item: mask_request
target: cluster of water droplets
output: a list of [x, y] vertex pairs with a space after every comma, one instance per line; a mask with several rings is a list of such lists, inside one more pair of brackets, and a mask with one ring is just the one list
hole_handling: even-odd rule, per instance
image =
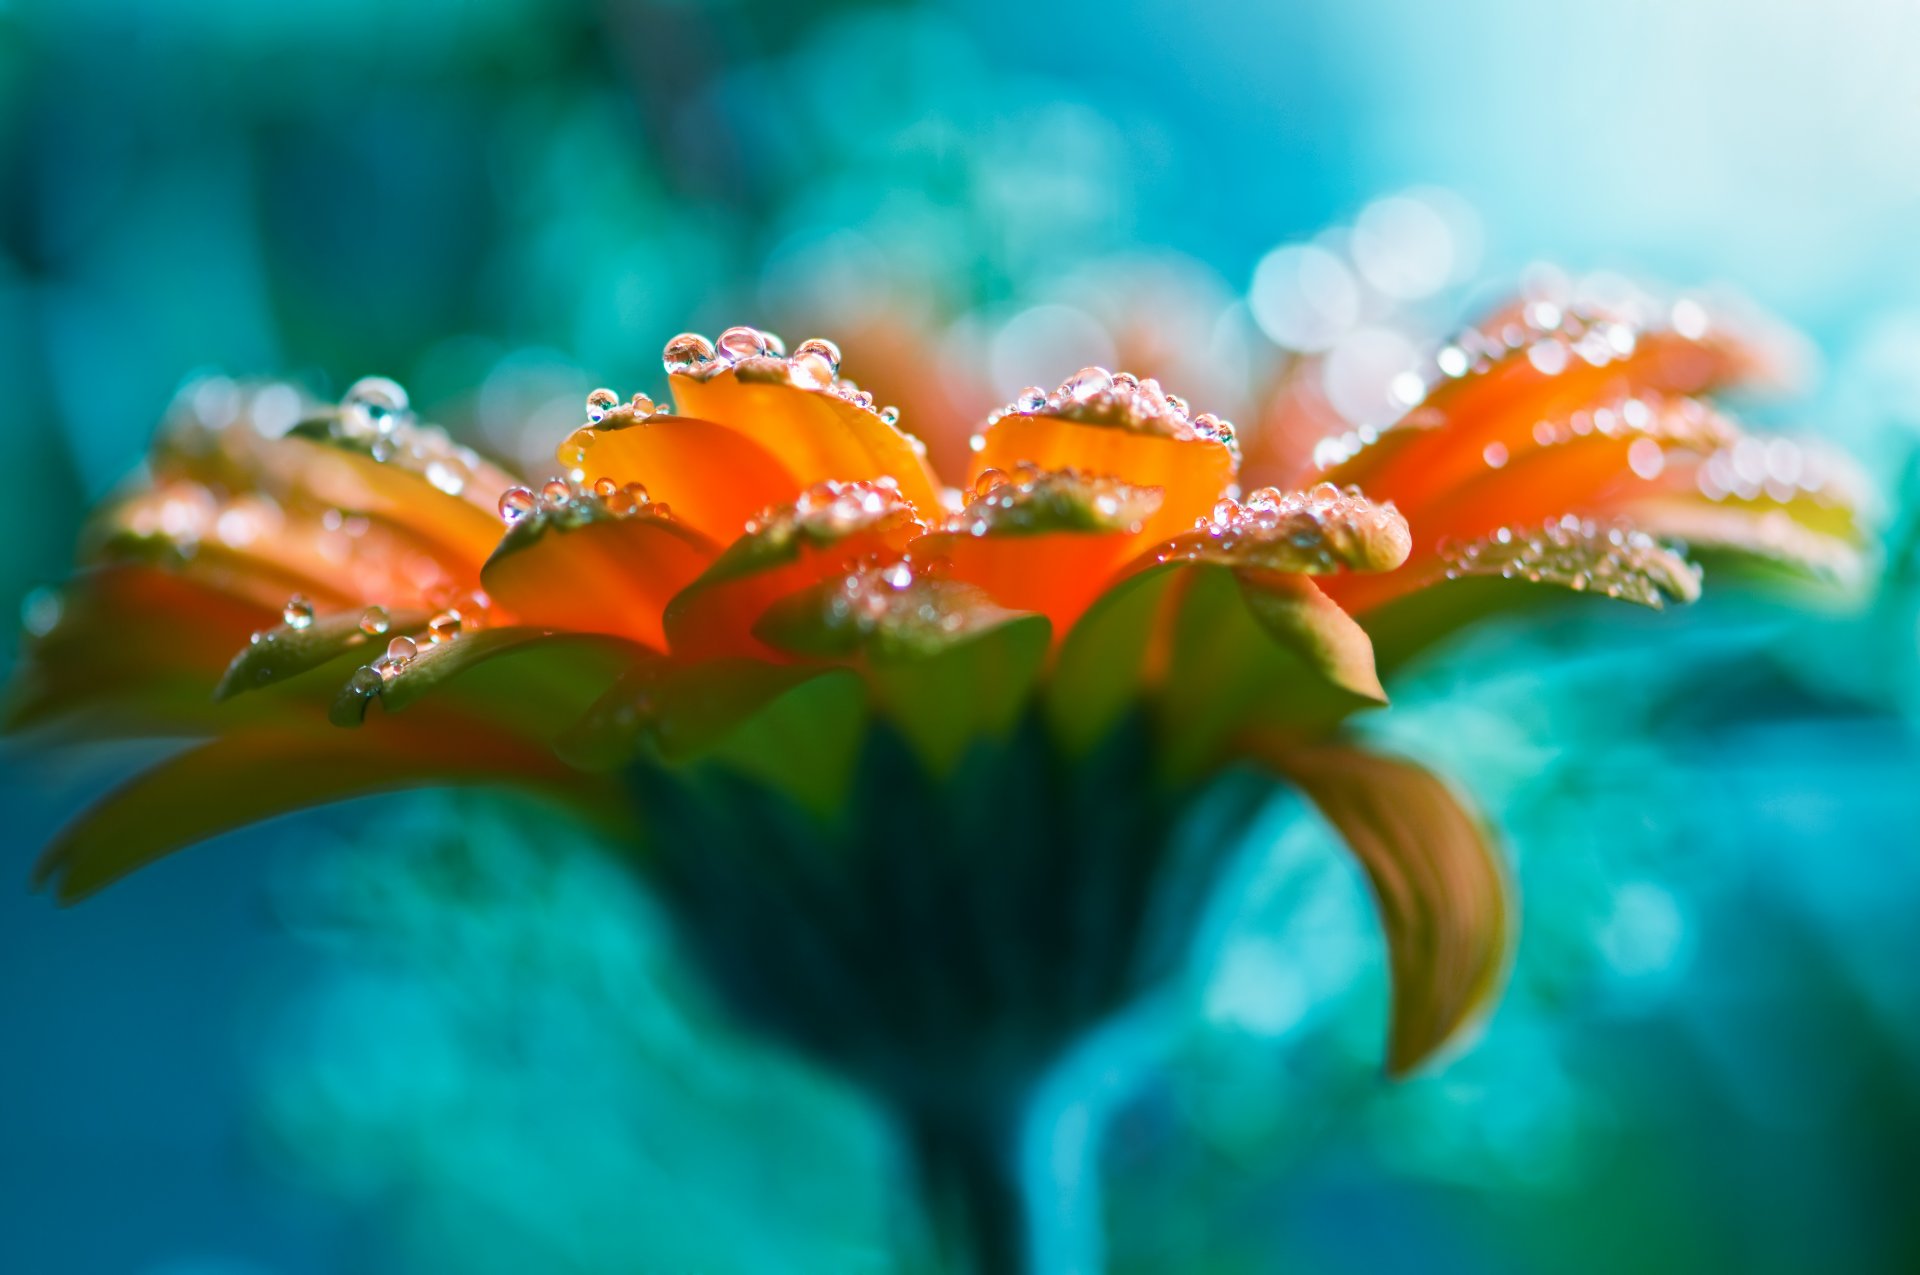
[[1224, 561], [1233, 565], [1324, 575], [1342, 569], [1369, 571], [1389, 570], [1404, 562], [1411, 548], [1411, 534], [1405, 519], [1391, 501], [1375, 503], [1355, 487], [1341, 488], [1322, 482], [1305, 492], [1260, 488], [1240, 500], [1221, 498], [1209, 516], [1198, 519], [1194, 532], [1180, 538], [1160, 554], [1161, 560]]
[[351, 385], [333, 413], [321, 422], [328, 439], [364, 451], [376, 461], [391, 464], [424, 477], [434, 487], [450, 496], [467, 496], [472, 486], [491, 481], [494, 472], [472, 449], [455, 443], [442, 428], [422, 423], [411, 409], [408, 393], [396, 382], [384, 377], [366, 377]]
[[[1703, 339], [1710, 326], [1703, 306], [1687, 297], [1664, 308], [1653, 305], [1644, 295], [1606, 302], [1580, 297], [1557, 300], [1535, 298], [1488, 324], [1467, 328], [1441, 344], [1427, 363], [1393, 377], [1388, 393], [1409, 424], [1424, 424], [1420, 410], [1439, 387], [1487, 375], [1523, 360], [1542, 376], [1557, 376], [1577, 366], [1603, 368], [1632, 357], [1645, 337], [1670, 332], [1695, 341]], [[1381, 430], [1364, 426], [1321, 440], [1314, 449], [1314, 461], [1323, 471], [1345, 462], [1378, 440]]]
[[683, 333], [672, 338], [663, 349], [663, 366], [670, 375], [684, 375], [701, 381], [731, 372], [744, 382], [784, 384], [837, 397], [894, 425], [901, 419], [898, 407], [877, 405], [872, 395], [840, 375], [841, 353], [836, 343], [819, 337], [802, 341], [789, 356], [784, 342], [775, 334], [744, 325], [727, 328], [715, 341], [694, 333]]
[[930, 567], [902, 558], [895, 561], [864, 566], [846, 572], [827, 593], [821, 621], [827, 631], [851, 636], [859, 646], [872, 644], [925, 651], [953, 641], [971, 631], [974, 612], [955, 604], [959, 595], [974, 596], [970, 588], [945, 579]]
[[[1022, 390], [1011, 403], [989, 415], [987, 424], [989, 428], [1008, 415], [1049, 416], [1078, 422], [1112, 426], [1179, 440], [1218, 442], [1229, 448], [1237, 465], [1241, 451], [1234, 423], [1210, 413], [1193, 413], [1186, 399], [1166, 392], [1157, 380], [1089, 365], [1073, 374], [1051, 393], [1036, 385]], [[985, 448], [985, 435], [976, 435], [971, 442], [975, 452]]]
[[1694, 478], [1699, 492], [1710, 500], [1770, 501], [1786, 503], [1806, 495], [1836, 504], [1856, 506], [1865, 498], [1862, 480], [1851, 462], [1822, 448], [1787, 438], [1738, 437], [1710, 452], [1699, 465]]
[[825, 481], [808, 486], [791, 504], [764, 509], [745, 524], [744, 536], [772, 545], [783, 545], [802, 537], [817, 543], [827, 543], [889, 524], [925, 530], [914, 506], [899, 492], [892, 478], [849, 482]]
[[1557, 585], [1578, 592], [1589, 591], [1659, 609], [1670, 599], [1690, 602], [1700, 594], [1700, 569], [1650, 535], [1623, 524], [1604, 523], [1570, 514], [1533, 529], [1500, 528], [1489, 537], [1464, 544], [1444, 543], [1440, 549], [1447, 579], [1494, 576]]
[[1140, 531], [1144, 521], [1160, 508], [1163, 494], [1161, 488], [1135, 486], [1111, 476], [1091, 474], [1074, 468], [1048, 470], [1024, 461], [1008, 472], [992, 467], [981, 472], [974, 482], [966, 505], [948, 519], [946, 530], [976, 536], [995, 534], [1029, 534], [1055, 530]]
[[603, 476], [589, 484], [576, 479], [554, 477], [537, 489], [517, 485], [509, 488], [500, 495], [497, 507], [500, 516], [516, 533], [531, 534], [549, 526], [572, 527], [608, 517], [625, 518], [643, 514], [660, 519], [673, 516], [668, 504], [651, 500], [646, 486], [638, 481], [622, 482]]

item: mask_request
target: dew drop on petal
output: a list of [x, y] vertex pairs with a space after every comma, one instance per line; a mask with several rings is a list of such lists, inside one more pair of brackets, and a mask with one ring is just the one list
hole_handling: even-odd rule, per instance
[[436, 644], [445, 641], [449, 641], [460, 636], [464, 623], [462, 614], [456, 610], [449, 610], [433, 617], [429, 622], [428, 633], [430, 641]]
[[829, 373], [828, 380], [837, 375], [842, 361], [841, 351], [834, 342], [821, 338], [811, 338], [802, 342], [795, 348], [792, 358], [796, 362], [803, 359], [817, 359], [824, 363]]
[[385, 679], [379, 669], [371, 666], [361, 666], [351, 675], [347, 684], [348, 691], [363, 700], [369, 701], [380, 694], [385, 684]]
[[881, 408], [878, 414], [881, 421], [890, 426], [897, 425], [901, 415], [899, 407], [890, 405]]
[[365, 439], [390, 433], [401, 416], [409, 410], [409, 398], [403, 387], [387, 377], [372, 376], [362, 378], [349, 387], [340, 404], [340, 421], [342, 430], [350, 437]]
[[390, 616], [385, 608], [375, 605], [367, 608], [362, 614], [359, 626], [361, 631], [368, 636], [381, 636], [386, 634], [390, 627]]
[[403, 666], [418, 655], [418, 645], [412, 637], [401, 635], [393, 638], [388, 645], [386, 658], [394, 664]]
[[619, 396], [612, 390], [604, 387], [595, 389], [588, 394], [585, 401], [586, 416], [589, 421], [598, 423], [620, 403]]
[[682, 333], [669, 340], [663, 351], [663, 365], [668, 374], [701, 374], [715, 362], [715, 347], [703, 336], [693, 333]]
[[752, 327], [743, 325], [729, 328], [722, 332], [717, 341], [718, 353], [730, 362], [761, 356], [770, 351], [764, 334]]
[[538, 506], [538, 500], [531, 490], [522, 486], [515, 486], [506, 490], [501, 496], [498, 503], [498, 511], [503, 520], [512, 523], [533, 512]]
[[283, 610], [283, 620], [288, 627], [297, 630], [304, 630], [312, 624], [315, 613], [314, 607], [310, 600], [303, 595], [295, 594], [286, 604]]
[[546, 503], [552, 506], [564, 505], [572, 497], [573, 489], [567, 481], [560, 479], [553, 479], [544, 484], [541, 491], [542, 497]]
[[1103, 398], [1111, 392], [1113, 383], [1111, 375], [1106, 369], [1092, 365], [1078, 371], [1061, 386], [1062, 394], [1079, 403], [1090, 403]]
[[656, 405], [649, 395], [637, 391], [631, 398], [629, 406], [636, 417], [644, 418], [656, 413]]

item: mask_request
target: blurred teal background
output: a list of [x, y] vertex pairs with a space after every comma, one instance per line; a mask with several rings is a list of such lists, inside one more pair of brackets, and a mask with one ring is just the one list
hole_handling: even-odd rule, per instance
[[[1482, 633], [1417, 674], [1376, 733], [1458, 777], [1505, 827], [1527, 907], [1513, 989], [1476, 1049], [1405, 1086], [1378, 1080], [1385, 965], [1359, 878], [1318, 826], [1277, 809], [1173, 1064], [1121, 1112], [1106, 1155], [1118, 1271], [1920, 1270], [1920, 783], [1920, 672], [1905, 466], [1920, 416], [1919, 10], [1890, 0], [1606, 5], [1355, 3], [770, 4], [0, 0], [0, 455], [10, 514], [0, 602], [61, 576], [86, 506], [131, 471], [177, 387], [205, 374], [289, 373], [325, 394], [373, 371], [400, 377], [424, 413], [536, 468], [595, 384], [657, 391], [665, 337], [745, 321], [842, 340], [850, 372], [900, 403], [939, 453], [1019, 385], [1148, 347], [1192, 397], [1248, 422], [1280, 339], [1329, 350], [1330, 394], [1364, 416], [1380, 356], [1512, 284], [1531, 261], [1739, 289], [1809, 334], [1803, 392], [1758, 414], [1839, 440], [1873, 465], [1889, 505], [1888, 586], [1867, 614], [1793, 617], [1722, 597], [1675, 618], [1577, 612], [1547, 627]], [[0, 1270], [65, 1275], [299, 1275], [337, 1271], [884, 1270], [905, 1203], [886, 1133], [854, 1099], [730, 1033], [665, 943], [647, 905], [531, 812], [429, 798], [326, 813], [223, 839], [65, 913], [19, 885], [0, 892]], [[23, 884], [35, 846], [129, 758], [14, 753], [0, 762], [9, 869]], [[1294, 286], [1303, 244], [1355, 267], [1374, 299], [1348, 315]]]

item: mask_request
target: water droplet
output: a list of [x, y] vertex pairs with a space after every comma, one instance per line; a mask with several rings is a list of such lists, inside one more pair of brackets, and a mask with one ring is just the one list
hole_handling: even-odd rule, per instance
[[1509, 457], [1509, 450], [1503, 443], [1496, 441], [1487, 444], [1483, 450], [1483, 459], [1487, 466], [1493, 469], [1500, 469], [1508, 463]]
[[58, 626], [64, 612], [64, 601], [60, 592], [52, 587], [42, 586], [30, 591], [23, 600], [21, 609], [22, 623], [26, 633], [35, 638], [44, 638]]
[[385, 680], [380, 671], [372, 666], [361, 666], [351, 675], [347, 684], [347, 690], [363, 700], [370, 700], [379, 695], [384, 688]]
[[620, 404], [619, 396], [609, 388], [596, 388], [587, 395], [585, 405], [587, 419], [591, 422], [599, 422], [612, 410]]
[[538, 506], [538, 501], [531, 489], [521, 486], [515, 486], [506, 490], [501, 496], [498, 503], [498, 511], [503, 520], [512, 523], [533, 512]]
[[1037, 386], [1030, 386], [1021, 390], [1015, 400], [1015, 407], [1017, 411], [1028, 414], [1037, 413], [1045, 409], [1048, 397], [1045, 390]]
[[340, 428], [349, 438], [366, 439], [389, 433], [409, 408], [409, 398], [403, 387], [389, 378], [373, 376], [362, 378], [349, 387], [340, 404]]
[[1061, 393], [1079, 404], [1090, 404], [1105, 398], [1112, 390], [1112, 376], [1106, 369], [1091, 365], [1078, 371], [1061, 386]]
[[393, 638], [387, 646], [386, 658], [393, 664], [403, 667], [418, 655], [418, 645], [412, 637], [401, 635]]
[[683, 333], [669, 340], [663, 351], [663, 365], [668, 374], [700, 375], [713, 365], [715, 358], [714, 346], [703, 336], [693, 333]]
[[631, 398], [629, 406], [634, 415], [641, 418], [650, 417], [656, 413], [656, 404], [647, 394], [636, 392]]
[[561, 479], [553, 479], [544, 484], [541, 490], [542, 497], [548, 505], [557, 507], [566, 504], [573, 494], [572, 486], [566, 481]]
[[570, 470], [579, 468], [585, 464], [589, 448], [599, 435], [590, 428], [584, 427], [576, 430], [566, 438], [556, 452], [556, 458], [562, 466]]
[[1008, 474], [999, 469], [990, 467], [981, 471], [972, 484], [975, 498], [985, 498], [992, 495], [996, 489], [1009, 482]]
[[828, 369], [828, 381], [838, 374], [842, 359], [841, 351], [834, 342], [821, 338], [811, 338], [800, 343], [793, 352], [793, 360], [816, 359], [823, 361]]
[[362, 632], [368, 636], [373, 637], [385, 635], [390, 629], [390, 617], [385, 608], [376, 605], [368, 607], [363, 613], [359, 625]]
[[771, 351], [764, 335], [757, 329], [743, 325], [729, 328], [722, 332], [717, 341], [718, 352], [731, 363], [763, 355]]
[[296, 594], [286, 604], [283, 611], [283, 620], [288, 627], [297, 630], [304, 630], [313, 623], [315, 612], [314, 607], [310, 600], [303, 595]]
[[899, 407], [890, 405], [881, 408], [878, 414], [881, 421], [890, 426], [897, 425], [901, 415]]
[[436, 644], [445, 641], [449, 641], [460, 636], [464, 622], [462, 614], [456, 610], [449, 610], [433, 617], [429, 622], [428, 633], [430, 641]]

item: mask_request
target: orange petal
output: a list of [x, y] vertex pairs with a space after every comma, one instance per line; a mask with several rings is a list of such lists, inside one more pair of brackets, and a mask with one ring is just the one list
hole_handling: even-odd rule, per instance
[[802, 487], [825, 481], [894, 481], [902, 495], [924, 516], [933, 517], [940, 509], [939, 485], [917, 444], [871, 409], [850, 401], [831, 388], [805, 388], [793, 383], [785, 361], [769, 358], [719, 370], [703, 377], [681, 373], [669, 377], [674, 398], [682, 413], [724, 423], [757, 443], [780, 462]]
[[606, 478], [622, 484], [639, 481], [655, 502], [666, 504], [679, 520], [720, 544], [730, 543], [759, 511], [788, 502], [805, 484], [764, 446], [733, 427], [708, 420], [663, 414], [637, 418], [629, 410], [610, 414], [598, 425], [581, 428], [560, 446], [559, 460], [566, 469], [579, 472], [588, 485]]
[[1330, 468], [1324, 476], [1337, 483], [1357, 483], [1376, 496], [1395, 500], [1419, 526], [1428, 505], [1532, 446], [1533, 431], [1540, 422], [1569, 422], [1580, 412], [1637, 396], [1702, 393], [1753, 373], [1758, 356], [1736, 339], [1646, 322], [1634, 313], [1528, 306], [1528, 318], [1503, 316], [1442, 348], [1423, 401], [1373, 443]]
[[212, 695], [232, 650], [246, 642], [249, 634], [276, 621], [277, 611], [154, 566], [123, 563], [96, 568], [79, 576], [61, 591], [59, 617], [49, 630], [28, 642], [8, 693], [4, 725], [11, 732], [57, 726], [86, 735], [198, 734], [213, 729], [222, 715]]
[[76, 902], [151, 861], [220, 833], [292, 811], [372, 793], [426, 785], [505, 783], [558, 795], [588, 808], [616, 804], [603, 781], [581, 775], [545, 751], [509, 738], [434, 728], [423, 722], [414, 730], [390, 730], [378, 736], [253, 730], [202, 744], [138, 775], [64, 830], [37, 865], [36, 881], [55, 881], [62, 902]]
[[444, 560], [441, 549], [388, 518], [297, 504], [288, 507], [261, 495], [221, 497], [202, 485], [178, 480], [135, 494], [105, 512], [90, 534], [97, 543], [89, 553], [106, 561], [153, 562], [276, 611], [294, 594], [304, 595], [322, 612], [379, 604], [398, 609], [435, 606], [474, 587], [474, 572]]
[[1494, 1002], [1505, 979], [1515, 934], [1515, 910], [1507, 872], [1482, 825], [1438, 778], [1416, 765], [1351, 748], [1323, 745], [1305, 749], [1257, 731], [1240, 738], [1237, 749], [1297, 784], [1339, 834], [1367, 874], [1387, 939], [1393, 985], [1388, 1070], [1404, 1076], [1461, 1036]]
[[1043, 470], [1076, 470], [1085, 474], [1110, 476], [1137, 487], [1160, 487], [1163, 497], [1158, 511], [1146, 521], [1144, 532], [1149, 539], [1162, 539], [1188, 527], [1208, 513], [1235, 478], [1236, 457], [1227, 443], [1203, 436], [1181, 421], [1162, 415], [1137, 423], [1120, 408], [1108, 406], [1097, 409], [1069, 408], [1080, 415], [1011, 411], [995, 420], [978, 440], [973, 478], [990, 469], [1010, 471], [1025, 463]]
[[451, 443], [440, 430], [411, 426], [395, 433], [390, 460], [375, 459], [380, 454], [337, 436], [328, 422], [311, 422], [281, 440], [270, 440], [257, 453], [265, 489], [284, 491], [290, 502], [383, 518], [409, 531], [434, 549], [455, 573], [475, 574], [498, 540], [501, 528], [496, 503], [512, 478]]
[[522, 624], [569, 631], [622, 636], [661, 652], [667, 648], [662, 618], [667, 602], [701, 574], [716, 556], [714, 543], [674, 518], [652, 514], [644, 503], [634, 512], [613, 513], [598, 497], [575, 497], [563, 509], [541, 508], [513, 527], [483, 570], [481, 580], [494, 604]]
[[795, 503], [749, 523], [746, 533], [667, 605], [664, 630], [673, 653], [689, 658], [712, 659], [737, 656], [779, 659], [784, 657], [754, 634], [754, 627], [774, 602], [866, 561], [897, 559], [925, 529], [900, 491], [874, 483], [826, 483], [809, 490]]
[[976, 483], [974, 500], [943, 529], [920, 538], [909, 549], [914, 560], [943, 576], [977, 585], [1003, 607], [1047, 616], [1057, 641], [1126, 564], [1149, 542], [1146, 525], [1162, 503], [1159, 491], [1072, 471], [1045, 472], [1024, 466], [1010, 475], [987, 470]]

